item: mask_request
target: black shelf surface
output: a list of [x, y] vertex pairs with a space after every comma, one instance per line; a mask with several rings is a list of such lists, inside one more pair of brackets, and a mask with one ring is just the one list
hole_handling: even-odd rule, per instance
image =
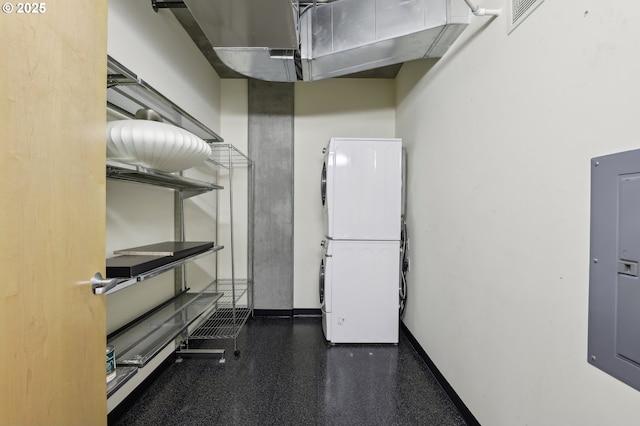
[[172, 256], [176, 259], [183, 258], [192, 254], [199, 253], [214, 246], [214, 242], [196, 241], [164, 241], [166, 242], [157, 243], [136, 247], [118, 250], [114, 251], [114, 254], [141, 256]]
[[153, 270], [175, 262], [210, 250], [214, 248], [214, 242], [184, 242], [169, 241], [165, 242], [116, 251], [115, 253], [131, 253], [106, 259], [106, 272], [107, 278], [132, 278]]

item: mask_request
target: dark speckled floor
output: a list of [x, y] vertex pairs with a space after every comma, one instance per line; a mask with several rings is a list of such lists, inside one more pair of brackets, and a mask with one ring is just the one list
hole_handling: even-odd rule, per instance
[[232, 341], [204, 341], [208, 347], [227, 347], [226, 363], [220, 364], [217, 357], [205, 358], [185, 358], [164, 370], [135, 403], [118, 419], [109, 419], [112, 425], [365, 425], [465, 425], [464, 420], [406, 338], [402, 335], [399, 345], [346, 345], [330, 346], [324, 341], [319, 318], [258, 318], [249, 320], [237, 340], [240, 358], [233, 357]]

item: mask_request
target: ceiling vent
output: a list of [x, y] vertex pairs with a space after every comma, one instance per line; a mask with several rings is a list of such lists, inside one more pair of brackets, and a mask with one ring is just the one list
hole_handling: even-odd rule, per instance
[[508, 32], [510, 33], [532, 13], [544, 0], [511, 0], [508, 2], [509, 6], [509, 25]]

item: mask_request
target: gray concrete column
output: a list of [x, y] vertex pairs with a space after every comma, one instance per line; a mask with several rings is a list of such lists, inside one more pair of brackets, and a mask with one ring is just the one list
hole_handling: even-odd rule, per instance
[[250, 79], [248, 86], [248, 154], [255, 162], [255, 178], [254, 205], [255, 209], [254, 250], [254, 309], [273, 310], [293, 310], [293, 212], [294, 146], [293, 141], [294, 121], [294, 83], [275, 83]]

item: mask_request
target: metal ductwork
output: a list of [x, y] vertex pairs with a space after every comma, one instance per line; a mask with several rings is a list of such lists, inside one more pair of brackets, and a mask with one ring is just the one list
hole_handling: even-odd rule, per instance
[[463, 0], [344, 0], [303, 2], [287, 0], [184, 0], [185, 5], [212, 46], [218, 58], [229, 68], [247, 77], [276, 82], [310, 81], [342, 76], [423, 58], [438, 58], [444, 54], [470, 22], [470, 10]]

